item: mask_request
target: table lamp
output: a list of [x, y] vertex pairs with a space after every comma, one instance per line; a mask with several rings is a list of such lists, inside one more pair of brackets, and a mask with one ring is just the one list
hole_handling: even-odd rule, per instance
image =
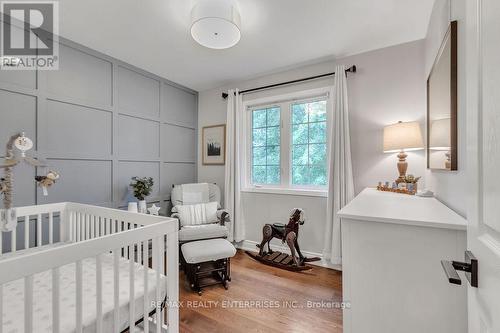
[[450, 131], [451, 119], [449, 118], [444, 118], [432, 121], [431, 126], [429, 141], [429, 149], [437, 151], [446, 151], [445, 156], [446, 156], [445, 167], [447, 169], [451, 169], [451, 129]]
[[383, 148], [385, 153], [399, 152], [397, 156], [399, 160], [397, 164], [399, 175], [399, 177], [396, 181], [397, 184], [405, 182], [407, 167], [408, 169], [408, 164], [406, 161], [407, 154], [404, 152], [407, 151], [423, 149], [423, 142], [419, 122], [405, 122], [399, 121], [398, 123], [386, 126], [384, 129], [383, 142]]

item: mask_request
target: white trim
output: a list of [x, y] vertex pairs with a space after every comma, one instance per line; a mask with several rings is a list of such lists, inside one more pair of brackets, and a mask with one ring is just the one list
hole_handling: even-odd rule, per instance
[[257, 193], [268, 194], [291, 195], [303, 196], [318, 197], [328, 197], [328, 191], [326, 190], [314, 189], [292, 188], [265, 187], [258, 187], [254, 186], [256, 187], [251, 187], [245, 188], [241, 190], [242, 192]]
[[[323, 255], [318, 253], [306, 251], [301, 250], [302, 254], [307, 257], [320, 257], [322, 260], [314, 262], [309, 262], [308, 265], [312, 265], [322, 267], [339, 271], [342, 271], [342, 266], [333, 264], [329, 261], [323, 258]], [[260, 243], [254, 241], [248, 240], [243, 241], [235, 244], [236, 248], [247, 251], [251, 251], [254, 252], [258, 249], [256, 245]], [[272, 243], [273, 250], [276, 250], [281, 252], [290, 254], [289, 248], [281, 245], [277, 245]]]
[[324, 94], [328, 98], [333, 95], [333, 86], [327, 86], [319, 88], [301, 91], [284, 94], [254, 99], [245, 100], [243, 103], [245, 109], [265, 104], [270, 104], [288, 101], [294, 102], [293, 101], [319, 97]]

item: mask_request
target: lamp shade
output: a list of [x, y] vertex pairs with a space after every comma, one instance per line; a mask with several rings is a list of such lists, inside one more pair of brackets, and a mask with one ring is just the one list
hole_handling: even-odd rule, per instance
[[191, 14], [191, 34], [194, 40], [205, 47], [215, 49], [224, 49], [229, 48], [235, 45], [239, 42], [241, 36], [240, 27], [240, 15], [236, 7], [228, 0], [201, 0], [193, 8]]
[[445, 118], [441, 119], [435, 120], [431, 123], [430, 135], [429, 140], [429, 145], [430, 149], [435, 150], [449, 150], [451, 146], [451, 134], [450, 130], [451, 120], [450, 118]]
[[383, 148], [385, 153], [396, 152], [402, 150], [415, 150], [423, 148], [423, 142], [419, 122], [398, 122], [398, 123], [387, 126], [384, 128], [383, 143]]

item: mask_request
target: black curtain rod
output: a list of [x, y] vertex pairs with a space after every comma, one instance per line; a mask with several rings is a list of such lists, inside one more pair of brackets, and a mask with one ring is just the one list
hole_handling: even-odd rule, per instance
[[[330, 72], [332, 73], [328, 73], [309, 77], [280, 83], [265, 86], [244, 90], [243, 90], [238, 93], [243, 94], [261, 90], [272, 88], [280, 86], [292, 84], [321, 78], [335, 75], [335, 72]], [[350, 72], [352, 73], [356, 73], [356, 66], [354, 65], [345, 70], [346, 73]], [[228, 93], [224, 92], [222, 94], [222, 98], [225, 99], [228, 97]]]

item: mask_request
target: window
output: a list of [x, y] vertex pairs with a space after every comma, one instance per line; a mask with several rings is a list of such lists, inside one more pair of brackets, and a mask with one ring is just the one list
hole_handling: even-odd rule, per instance
[[281, 123], [280, 118], [280, 107], [271, 107], [269, 108], [257, 109], [252, 111], [252, 184], [279, 184], [281, 179], [280, 160], [280, 127]]
[[328, 139], [327, 128], [330, 103], [328, 99], [328, 92], [324, 90], [308, 98], [291, 96], [281, 102], [256, 103], [252, 106], [252, 101], [246, 103], [248, 114], [248, 149], [247, 153], [248, 163], [247, 188], [302, 189], [325, 190], [328, 183], [328, 155], [327, 151]]
[[302, 185], [327, 186], [327, 133], [326, 100], [318, 100], [320, 101], [295, 103], [291, 105], [292, 119], [291, 132], [292, 138], [291, 181], [292, 185]]

